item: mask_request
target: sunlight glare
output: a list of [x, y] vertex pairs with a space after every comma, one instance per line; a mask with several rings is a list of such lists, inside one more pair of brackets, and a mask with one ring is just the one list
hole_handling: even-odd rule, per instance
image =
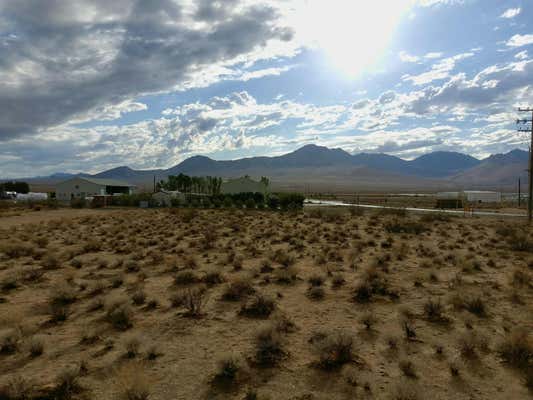
[[325, 52], [329, 60], [347, 76], [352, 78], [375, 65], [386, 50], [400, 20], [411, 8], [412, 1], [407, 0], [308, 0], [306, 5], [305, 28], [306, 34], [313, 43]]

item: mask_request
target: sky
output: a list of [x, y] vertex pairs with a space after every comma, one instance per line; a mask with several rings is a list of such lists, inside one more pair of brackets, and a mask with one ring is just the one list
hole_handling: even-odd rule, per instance
[[528, 150], [528, 134], [516, 132], [517, 106], [533, 105], [533, 0], [192, 0], [0, 0], [0, 177], [42, 176], [58, 172], [96, 172], [123, 165], [138, 169], [168, 168], [196, 154], [221, 159], [284, 154], [310, 143], [353, 152], [382, 152], [409, 159], [435, 150], [458, 151], [480, 158], [518, 148]]

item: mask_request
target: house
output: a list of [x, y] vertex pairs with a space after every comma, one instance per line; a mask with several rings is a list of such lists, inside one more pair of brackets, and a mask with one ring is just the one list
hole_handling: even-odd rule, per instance
[[222, 182], [220, 192], [223, 194], [250, 193], [261, 193], [265, 195], [269, 192], [269, 187], [268, 180], [264, 179], [258, 181], [252, 180], [249, 176], [245, 176], [240, 178], [234, 179], [230, 179]]
[[128, 183], [112, 179], [103, 179], [87, 177], [76, 177], [57, 184], [56, 187], [56, 198], [60, 201], [69, 201], [76, 198], [83, 199], [87, 197], [123, 194], [132, 194], [135, 190], [136, 186]]
[[185, 202], [185, 194], [181, 192], [177, 191], [170, 191], [162, 190], [151, 195], [156, 205], [161, 206], [170, 207], [173, 201]]

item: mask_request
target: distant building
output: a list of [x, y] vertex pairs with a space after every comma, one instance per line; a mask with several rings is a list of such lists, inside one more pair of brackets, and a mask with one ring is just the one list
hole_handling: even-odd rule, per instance
[[502, 201], [501, 192], [485, 191], [465, 191], [459, 192], [440, 192], [436, 194], [438, 208], [458, 208], [462, 207], [464, 203], [498, 203]]
[[220, 190], [222, 194], [230, 194], [256, 192], [265, 194], [266, 195], [270, 190], [268, 182], [266, 180], [256, 181], [247, 176], [235, 179], [230, 179], [222, 182]]
[[135, 191], [136, 186], [128, 183], [112, 179], [104, 179], [80, 177], [76, 177], [63, 182], [56, 184], [56, 198], [60, 201], [69, 201], [73, 199], [83, 199], [87, 197], [123, 194], [131, 194]]
[[30, 192], [25, 194], [21, 193], [17, 193], [16, 196], [16, 200], [19, 201], [29, 201], [27, 202], [36, 201], [45, 201], [49, 198], [47, 193], [35, 192]]
[[465, 197], [468, 202], [477, 203], [488, 203], [501, 202], [501, 192], [485, 191], [463, 191]]

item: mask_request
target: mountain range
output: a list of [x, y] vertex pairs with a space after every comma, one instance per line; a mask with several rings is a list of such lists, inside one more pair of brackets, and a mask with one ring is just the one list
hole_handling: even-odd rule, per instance
[[308, 145], [284, 155], [271, 157], [256, 157], [219, 161], [203, 156], [193, 156], [168, 169], [136, 170], [123, 166], [104, 171], [93, 175], [59, 173], [46, 177], [28, 178], [31, 183], [51, 184], [75, 176], [87, 176], [123, 180], [142, 187], [150, 188], [155, 175], [157, 181], [171, 175], [182, 173], [195, 176], [211, 175], [226, 178], [248, 175], [255, 177], [266, 176], [270, 178], [274, 188], [282, 189], [323, 191], [330, 190], [427, 190], [459, 188], [511, 190], [516, 189], [518, 177], [522, 177], [522, 182], [526, 186], [528, 152], [516, 149], [504, 154], [497, 154], [481, 160], [465, 154], [455, 152], [439, 151], [426, 154], [412, 160], [405, 160], [393, 155], [369, 153], [351, 154], [341, 149], [335, 149], [314, 145]]

